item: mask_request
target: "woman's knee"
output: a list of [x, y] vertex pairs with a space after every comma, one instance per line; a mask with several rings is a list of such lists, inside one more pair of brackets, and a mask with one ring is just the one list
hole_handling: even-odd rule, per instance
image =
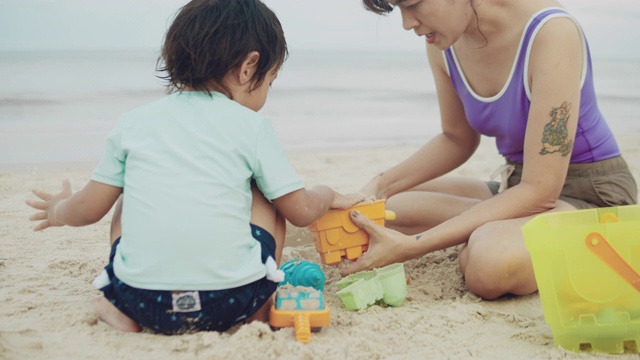
[[470, 261], [464, 272], [466, 286], [471, 292], [486, 300], [493, 300], [507, 293], [506, 289], [503, 283], [504, 279], [503, 274], [498, 268], [498, 264], [491, 268], [474, 266], [477, 265], [472, 261]]
[[464, 274], [466, 270], [468, 262], [468, 247], [469, 246], [465, 245], [460, 252], [458, 256], [459, 267], [462, 273]]
[[[527, 262], [521, 255], [519, 251], [513, 251], [512, 247], [499, 246], [506, 244], [501, 241], [495, 241], [497, 237], [505, 237], [509, 235], [495, 231], [501, 224], [486, 224], [475, 231], [470, 238], [469, 242], [460, 258], [461, 268], [465, 277], [465, 282], [469, 290], [475, 294], [485, 299], [494, 299], [511, 292], [521, 286], [520, 282], [524, 279], [521, 269]], [[518, 238], [502, 239], [504, 240], [502, 241], [522, 241]]]

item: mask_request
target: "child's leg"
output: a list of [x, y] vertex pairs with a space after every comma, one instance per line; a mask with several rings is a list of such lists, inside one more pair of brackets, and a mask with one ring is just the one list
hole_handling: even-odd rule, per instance
[[101, 295], [93, 299], [92, 304], [95, 312], [98, 318], [114, 328], [127, 332], [141, 332], [141, 327], [118, 309], [106, 298]]
[[[100, 295], [93, 300], [92, 303], [95, 313], [101, 320], [115, 328], [129, 332], [137, 332], [141, 331], [141, 327], [118, 309], [104, 296]], [[111, 224], [110, 239], [111, 246], [122, 233], [121, 228], [122, 196], [121, 195], [116, 204]]]
[[[260, 227], [266, 230], [273, 235], [276, 244], [275, 257], [276, 263], [280, 264], [281, 257], [284, 245], [286, 232], [286, 222], [284, 217], [276, 211], [275, 206], [267, 200], [261, 192], [254, 186], [252, 186], [252, 193], [253, 197], [251, 223]], [[270, 309], [274, 301], [273, 296], [254, 314], [246, 320], [249, 322], [257, 320], [259, 321], [268, 322]]]
[[275, 261], [279, 264], [283, 249], [285, 240], [286, 229], [286, 225], [284, 217], [276, 211], [274, 204], [268, 201], [260, 191], [253, 185], [252, 190], [253, 201], [252, 206], [251, 223], [260, 227], [268, 231], [274, 238], [276, 245]]
[[113, 245], [116, 239], [120, 237], [122, 233], [121, 223], [122, 205], [123, 197], [121, 194], [116, 203], [111, 223], [110, 232], [110, 244]]

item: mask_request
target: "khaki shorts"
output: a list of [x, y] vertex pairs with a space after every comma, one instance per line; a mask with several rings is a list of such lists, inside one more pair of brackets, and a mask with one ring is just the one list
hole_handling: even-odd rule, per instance
[[[619, 156], [613, 158], [591, 163], [574, 163], [569, 165], [567, 177], [559, 198], [578, 209], [583, 209], [637, 204], [638, 187], [624, 159]], [[507, 181], [507, 189], [517, 185], [521, 180], [523, 166], [519, 163], [509, 162], [507, 163], [514, 166], [513, 171]], [[487, 185], [493, 194], [497, 194], [501, 183], [496, 181], [488, 181]]]

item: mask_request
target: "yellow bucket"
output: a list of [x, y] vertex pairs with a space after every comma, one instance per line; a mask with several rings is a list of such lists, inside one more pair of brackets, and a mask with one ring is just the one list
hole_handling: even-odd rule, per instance
[[555, 344], [571, 351], [592, 350], [597, 352], [620, 353], [627, 351], [638, 351], [640, 342], [640, 205], [624, 206], [574, 211], [539, 215], [522, 227], [526, 247], [530, 253], [546, 322], [551, 326]]

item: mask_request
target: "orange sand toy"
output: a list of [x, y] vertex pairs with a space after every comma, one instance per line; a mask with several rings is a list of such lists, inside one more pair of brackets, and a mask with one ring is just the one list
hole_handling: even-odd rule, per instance
[[300, 286], [296, 287], [292, 287], [280, 286], [276, 292], [276, 305], [271, 307], [270, 314], [270, 325], [274, 327], [294, 327], [296, 340], [303, 343], [309, 342], [312, 330], [317, 330], [330, 324], [330, 309], [325, 307], [323, 295], [322, 291], [313, 288]]
[[270, 324], [274, 327], [295, 327], [295, 332], [296, 340], [303, 343], [309, 342], [311, 335], [311, 331], [319, 328], [328, 326], [330, 323], [330, 309], [327, 307], [321, 310], [277, 310], [273, 305], [270, 314]]
[[384, 226], [385, 220], [391, 220], [395, 219], [395, 213], [385, 210], [385, 200], [377, 200], [377, 201], [361, 203], [347, 209], [340, 209], [328, 211], [328, 212], [308, 227], [312, 234], [315, 246], [320, 255], [322, 262], [328, 265], [333, 265], [339, 263], [343, 258], [354, 260], [360, 257], [368, 248], [369, 238], [367, 233], [356, 226], [350, 219], [350, 214], [352, 210], [357, 210], [363, 215], [373, 220], [378, 225]]

